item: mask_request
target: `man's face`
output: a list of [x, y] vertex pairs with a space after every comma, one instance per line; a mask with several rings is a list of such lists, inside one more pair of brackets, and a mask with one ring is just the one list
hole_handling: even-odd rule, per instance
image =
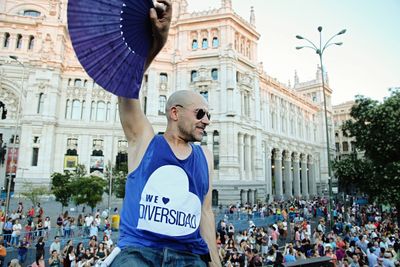
[[178, 121], [178, 128], [181, 135], [183, 139], [189, 142], [193, 142], [196, 141], [200, 142], [202, 139], [206, 128], [210, 123], [208, 107], [204, 100], [200, 99], [193, 104], [188, 106], [177, 105], [176, 108], [180, 111], [178, 111], [181, 115]]

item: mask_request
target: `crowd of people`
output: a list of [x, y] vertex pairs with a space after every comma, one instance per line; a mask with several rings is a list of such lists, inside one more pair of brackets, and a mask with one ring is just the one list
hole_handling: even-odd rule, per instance
[[[104, 210], [101, 214], [99, 209], [94, 215], [87, 213], [86, 215], [80, 214], [76, 217], [69, 215], [68, 210], [56, 218], [53, 224], [50, 216], [44, 216], [44, 211], [40, 204], [36, 207], [31, 207], [28, 211], [24, 212], [23, 204], [20, 202], [17, 209], [6, 218], [4, 210], [0, 210], [0, 267], [5, 266], [5, 259], [7, 251], [16, 250], [18, 257], [7, 262], [8, 266], [66, 266], [70, 267], [93, 266], [105, 259], [114, 247], [114, 243], [112, 239], [112, 229], [107, 210]], [[35, 251], [35, 262], [27, 262], [27, 256], [29, 251]], [[116, 207], [114, 213], [119, 213]], [[45, 250], [50, 245], [48, 251]]]
[[[326, 199], [315, 199], [307, 201], [296, 200], [255, 205], [231, 205], [224, 209], [220, 207], [219, 212], [225, 214], [217, 224], [216, 229], [218, 253], [223, 266], [283, 266], [288, 263], [326, 256], [330, 258], [332, 266], [370, 267], [381, 266], [389, 267], [400, 266], [400, 240], [396, 209], [383, 210], [375, 205], [359, 205], [355, 203], [348, 206], [337, 203], [332, 210], [332, 228], [329, 224], [330, 220]], [[18, 257], [8, 262], [9, 266], [44, 266], [46, 261], [48, 266], [93, 266], [107, 257], [115, 245], [112, 239], [111, 224], [106, 211], [72, 217], [66, 212], [58, 216], [53, 223], [50, 217], [44, 215], [43, 208], [39, 206], [24, 212], [21, 202], [18, 208], [5, 220], [4, 212], [0, 211], [0, 258], [2, 267], [5, 256], [2, 251], [13, 249], [18, 250]], [[36, 260], [31, 263], [26, 262], [29, 249], [36, 251]], [[246, 221], [247, 229], [234, 229], [237, 220]], [[83, 242], [78, 242], [73, 239], [84, 237]]]
[[[337, 203], [332, 210], [332, 228], [326, 223], [330, 221], [330, 215], [327, 208], [327, 202], [323, 199], [314, 199], [309, 201], [297, 200], [250, 206], [246, 205], [232, 205], [226, 208], [226, 216], [217, 224], [217, 241], [220, 259], [224, 266], [283, 266], [288, 263], [326, 256], [330, 258], [331, 266], [371, 267], [380, 266], [390, 267], [399, 266], [400, 250], [399, 231], [397, 221], [397, 209], [390, 209], [385, 212], [379, 207], [375, 205], [366, 205], [360, 206], [355, 201], [353, 205], [347, 206]], [[235, 218], [236, 213], [246, 214], [249, 224], [247, 229], [236, 231], [234, 225], [234, 221], [228, 218]], [[255, 225], [251, 219], [254, 214], [264, 217], [273, 216], [274, 223], [267, 225]]]

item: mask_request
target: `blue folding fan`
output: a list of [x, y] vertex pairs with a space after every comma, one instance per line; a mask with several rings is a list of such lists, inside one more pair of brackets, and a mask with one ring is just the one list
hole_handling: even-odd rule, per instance
[[78, 58], [81, 64], [88, 74], [95, 82], [108, 91], [116, 95], [131, 98], [138, 98], [146, 61], [150, 47], [152, 43], [152, 35], [151, 24], [149, 16], [149, 10], [154, 7], [153, 0], [68, 0], [68, 28], [73, 47]]

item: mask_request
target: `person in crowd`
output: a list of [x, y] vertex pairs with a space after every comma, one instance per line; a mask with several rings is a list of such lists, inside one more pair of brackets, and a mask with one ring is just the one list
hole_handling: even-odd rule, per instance
[[56, 250], [58, 255], [60, 255], [61, 249], [61, 245], [59, 236], [55, 236], [54, 239], [54, 240], [51, 244], [49, 250], [49, 251], [51, 255], [53, 251]]
[[45, 263], [44, 256], [43, 254], [37, 254], [36, 257], [35, 261], [31, 264], [31, 267], [45, 267]]
[[44, 239], [41, 235], [38, 240], [35, 246], [36, 248], [36, 254], [37, 256], [40, 255], [44, 257], [45, 257], [45, 253], [44, 249], [45, 245]]
[[25, 236], [19, 243], [18, 248], [18, 259], [21, 264], [24, 264], [26, 260], [29, 246], [30, 246], [30, 244], [27, 240]]
[[60, 255], [57, 251], [58, 250], [53, 250], [50, 255], [51, 255], [48, 261], [49, 262], [49, 266], [52, 267], [61, 267], [62, 265], [61, 266], [62, 262], [62, 259]]

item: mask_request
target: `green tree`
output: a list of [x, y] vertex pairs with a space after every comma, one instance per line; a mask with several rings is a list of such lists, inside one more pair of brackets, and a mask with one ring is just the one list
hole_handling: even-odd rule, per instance
[[128, 173], [128, 167], [127, 162], [123, 162], [116, 166], [116, 167], [113, 173], [113, 191], [116, 197], [120, 198], [124, 198], [125, 194], [125, 186]]
[[113, 194], [118, 198], [123, 198], [125, 194], [125, 186], [127, 173], [128, 171], [126, 162], [123, 162], [118, 165], [114, 166], [111, 170], [111, 163], [108, 163], [105, 170], [104, 175], [105, 180], [106, 178], [107, 184], [105, 188], [104, 187], [104, 192], [109, 195], [109, 189], [110, 179], [112, 176], [112, 194]]
[[25, 190], [20, 194], [22, 195], [31, 201], [33, 206], [35, 206], [38, 204], [40, 196], [41, 196], [45, 195], [49, 193], [49, 191], [48, 187], [41, 185], [35, 185], [31, 182], [25, 181], [23, 182], [23, 186]]
[[51, 180], [51, 191], [54, 195], [56, 199], [56, 201], [60, 202], [62, 206], [62, 210], [67, 206], [71, 198], [72, 194], [71, 186], [72, 176], [70, 172], [65, 172], [64, 174], [55, 172], [57, 173], [52, 173]]
[[77, 177], [73, 179], [71, 183], [72, 199], [76, 205], [85, 204], [92, 208], [92, 212], [96, 206], [102, 199], [103, 194], [107, 181], [100, 177], [91, 175], [91, 176]]
[[[384, 204], [390, 204], [400, 210], [400, 107], [400, 89], [393, 89], [389, 97], [385, 98], [382, 103], [362, 96], [357, 96], [355, 105], [352, 107], [350, 115], [352, 116], [353, 120], [346, 121], [343, 127], [344, 134], [356, 138], [356, 148], [364, 153], [364, 158], [360, 160], [361, 164], [352, 168], [363, 168], [359, 171], [364, 175], [355, 178], [363, 191], [368, 194], [370, 198]], [[400, 213], [398, 213], [398, 220], [400, 223]]]

